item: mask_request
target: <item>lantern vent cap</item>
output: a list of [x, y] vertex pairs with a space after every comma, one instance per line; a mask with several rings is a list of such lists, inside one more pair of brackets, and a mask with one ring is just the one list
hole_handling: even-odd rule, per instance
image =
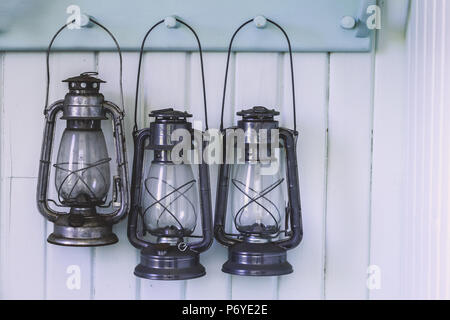
[[84, 72], [79, 75], [80, 76], [71, 77], [62, 81], [63, 82], [74, 82], [97, 83], [105, 83], [107, 82], [98, 78], [92, 76], [94, 75], [98, 75], [98, 73], [96, 72]]
[[155, 110], [150, 112], [149, 116], [152, 117], [159, 119], [163, 119], [167, 120], [174, 119], [185, 119], [193, 116], [186, 111], [182, 111], [176, 110], [172, 108], [165, 108], [167, 109], [163, 109]]
[[280, 112], [279, 112], [274, 109], [269, 109], [263, 106], [254, 106], [253, 108], [249, 109], [242, 110], [238, 112], [237, 113], [238, 116], [242, 116], [245, 119], [259, 119], [263, 120], [268, 119], [273, 119], [275, 115], [276, 116], [280, 114]]
[[85, 72], [77, 76], [73, 77], [63, 80], [63, 82], [67, 82], [69, 86], [69, 90], [72, 92], [80, 93], [98, 93], [99, 91], [100, 84], [107, 82], [93, 76], [99, 74], [96, 72]]

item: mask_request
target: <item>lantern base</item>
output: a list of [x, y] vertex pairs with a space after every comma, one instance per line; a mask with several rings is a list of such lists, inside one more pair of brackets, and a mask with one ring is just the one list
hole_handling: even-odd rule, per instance
[[154, 280], [184, 280], [196, 278], [206, 275], [205, 268], [200, 263], [199, 254], [188, 249], [186, 251], [182, 251], [176, 246], [171, 246], [167, 247], [162, 250], [158, 249], [158, 244], [150, 247], [144, 248], [141, 252], [141, 260], [139, 265], [135, 268], [134, 273], [137, 277]]
[[288, 274], [293, 272], [292, 265], [287, 260], [287, 253], [285, 249], [273, 243], [252, 243], [242, 242], [229, 247], [229, 258], [222, 268], [223, 272], [235, 275], [248, 276], [276, 276]]
[[104, 218], [98, 215], [92, 216], [85, 216], [77, 215], [75, 218], [71, 213], [66, 215], [62, 215], [55, 221], [53, 233], [48, 236], [47, 241], [52, 244], [64, 246], [86, 247], [95, 246], [103, 246], [113, 244], [118, 242], [117, 236], [113, 233], [111, 224], [105, 222]]

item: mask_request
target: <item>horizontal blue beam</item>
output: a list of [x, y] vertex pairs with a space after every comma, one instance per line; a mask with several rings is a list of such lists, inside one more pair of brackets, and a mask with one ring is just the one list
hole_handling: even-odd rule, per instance
[[[367, 6], [376, 1], [370, 0], [197, 0], [33, 0], [0, 0], [0, 51], [36, 51], [45, 50], [53, 34], [65, 23], [69, 16], [65, 11], [69, 5], [78, 5], [84, 13], [93, 17], [112, 31], [124, 51], [137, 51], [145, 33], [156, 22], [168, 16], [176, 16], [188, 23], [197, 31], [205, 51], [226, 51], [229, 40], [235, 29], [245, 21], [259, 15], [265, 16], [275, 21], [284, 27], [291, 39], [293, 51], [343, 52], [366, 52], [372, 49], [373, 30], [368, 31], [365, 23]], [[283, 52], [287, 51], [287, 45], [280, 31], [270, 25], [264, 28], [257, 28], [253, 23], [246, 26], [236, 38], [233, 51], [260, 51]], [[97, 27], [65, 30], [55, 42], [54, 50], [73, 51], [98, 50], [115, 50], [114, 42]], [[146, 44], [146, 50], [169, 51], [197, 51], [196, 41], [185, 27], [168, 28], [163, 24], [153, 31]], [[354, 28], [346, 29], [341, 26], [341, 21], [344, 16], [354, 17], [356, 24]]]

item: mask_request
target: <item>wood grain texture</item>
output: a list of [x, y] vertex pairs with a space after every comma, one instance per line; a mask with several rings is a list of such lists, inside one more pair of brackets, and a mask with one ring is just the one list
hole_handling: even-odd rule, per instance
[[4, 58], [4, 98], [3, 96], [5, 133], [4, 140], [5, 145], [4, 148], [8, 151], [4, 154], [5, 172], [9, 177], [37, 177], [42, 135], [44, 124], [43, 111], [45, 99], [45, 54], [41, 53], [7, 53]]
[[446, 1], [437, 0], [425, 2], [412, 0], [407, 42], [408, 62], [408, 77], [407, 158], [407, 186], [405, 190], [405, 211], [404, 220], [409, 221], [403, 229], [404, 254], [401, 268], [407, 270], [402, 278], [402, 293], [409, 299], [448, 299], [450, 295], [449, 258], [450, 239], [448, 230], [449, 188], [448, 179], [450, 172], [449, 165], [448, 126], [450, 115], [448, 108], [448, 92], [446, 88], [449, 82], [447, 55], [449, 51], [448, 31], [449, 25], [446, 19], [450, 9]]
[[[405, 111], [401, 106], [401, 78], [404, 72], [397, 67], [402, 61], [403, 39], [389, 33], [385, 42], [381, 42], [374, 65], [371, 54], [298, 53], [294, 55], [297, 101], [298, 147], [299, 171], [304, 229], [304, 238], [300, 246], [288, 252], [288, 260], [294, 265], [294, 274], [278, 278], [247, 278], [227, 275], [220, 270], [227, 257], [227, 249], [215, 243], [200, 259], [208, 271], [205, 277], [191, 281], [167, 282], [142, 280], [134, 277], [133, 270], [138, 261], [138, 251], [129, 244], [126, 235], [126, 220], [113, 228], [120, 239], [119, 245], [100, 248], [65, 248], [46, 244], [46, 236], [54, 229], [35, 209], [35, 187], [44, 120], [42, 113], [45, 89], [45, 55], [41, 53], [2, 53], [0, 93], [1, 114], [0, 295], [4, 298], [105, 299], [257, 299], [385, 298], [397, 297], [399, 288], [395, 278], [400, 270], [406, 270], [395, 257], [398, 250], [400, 198], [402, 175], [400, 168], [402, 126], [398, 126]], [[231, 59], [225, 117], [225, 127], [236, 123], [236, 111], [256, 105], [278, 108], [283, 112], [279, 119], [282, 126], [292, 127], [290, 82], [287, 55], [270, 53], [237, 53]], [[144, 56], [138, 116], [140, 127], [149, 123], [148, 112], [153, 109], [172, 107], [180, 109], [185, 107], [199, 120], [203, 119], [203, 102], [199, 69], [198, 53], [148, 52]], [[411, 262], [430, 257], [438, 262], [421, 266], [417, 263], [407, 270], [409, 277], [428, 269], [432, 280], [447, 270], [450, 258], [438, 253], [450, 248], [445, 213], [449, 206], [445, 196], [448, 152], [444, 147], [447, 133], [446, 119], [449, 115], [445, 108], [446, 94], [435, 81], [430, 92], [434, 92], [434, 114], [426, 141], [433, 142], [431, 151], [444, 149], [441, 158], [429, 158], [429, 162], [446, 170], [440, 181], [435, 170], [427, 183], [437, 190], [442, 186], [440, 198], [427, 197], [428, 215], [435, 221], [421, 228], [419, 220], [406, 222], [411, 235], [437, 235], [426, 243], [429, 249], [439, 239], [440, 249], [429, 254], [415, 249], [420, 242], [416, 237], [409, 248]], [[117, 56], [112, 53], [52, 53], [51, 68], [52, 76], [50, 101], [63, 98], [68, 86], [59, 81], [84, 71], [100, 71], [99, 76], [108, 82], [100, 89], [107, 99], [119, 104]], [[208, 53], [204, 56], [210, 128], [218, 128], [219, 122], [226, 53]], [[124, 53], [124, 87], [126, 106], [126, 134], [130, 175], [133, 147], [131, 136], [138, 53]], [[425, 112], [412, 102], [408, 111], [410, 155], [420, 151], [425, 128], [416, 123]], [[378, 264], [382, 269], [382, 290], [368, 292], [366, 285], [368, 264]], [[23, 251], [31, 250], [35, 265], [32, 278], [8, 281], [25, 272]], [[81, 290], [69, 290], [67, 268], [72, 265], [80, 266]], [[407, 171], [414, 174], [410, 183], [419, 183], [421, 170], [426, 168], [421, 159], [410, 156]], [[408, 64], [418, 71], [410, 84], [418, 87], [425, 63], [412, 55]], [[407, 189], [411, 194], [407, 218], [420, 205], [418, 196], [421, 190], [416, 185]], [[430, 294], [448, 294], [449, 277], [442, 276], [445, 284], [429, 286]], [[217, 179], [217, 166], [210, 166], [213, 205]], [[435, 77], [447, 80], [448, 74], [439, 73], [439, 58], [435, 57]], [[418, 89], [411, 97], [423, 98], [424, 93]], [[407, 284], [417, 289], [423, 287], [423, 283]], [[441, 202], [440, 209], [430, 206], [437, 201]], [[57, 137], [63, 131], [60, 124], [57, 129]], [[442, 31], [437, 30], [436, 37], [443, 37]], [[416, 39], [410, 28], [409, 37]], [[372, 154], [372, 123], [374, 128]], [[449, 50], [436, 46], [437, 50]]]
[[[2, 220], [8, 227], [2, 229], [2, 261], [7, 262], [2, 269], [2, 299], [44, 299], [44, 279], [43, 275], [45, 271], [45, 244], [42, 240], [45, 228], [45, 222], [38, 213], [33, 201], [24, 201], [24, 195], [33, 194], [36, 187], [36, 178], [22, 178], [16, 179], [8, 178], [4, 185], [6, 193], [10, 193], [10, 206]], [[10, 188], [5, 187], [9, 179]]]
[[[297, 123], [299, 134], [297, 145], [297, 152], [304, 234], [302, 242], [298, 247], [288, 252], [288, 260], [293, 265], [294, 273], [280, 278], [279, 293], [279, 299], [321, 299], [323, 295], [324, 265], [324, 225], [326, 193], [326, 170], [327, 160], [326, 155], [328, 92], [328, 54], [308, 54], [294, 54], [294, 66], [296, 86]], [[293, 129], [292, 116], [292, 98], [290, 76], [290, 66], [287, 53], [283, 60], [283, 98], [281, 120], [281, 125]]]
[[330, 93], [329, 116], [329, 137], [326, 232], [326, 263], [325, 294], [327, 299], [367, 299], [366, 278], [366, 270], [368, 266], [369, 252], [369, 226], [370, 187], [371, 153], [372, 100], [372, 54], [332, 53], [330, 59]]
[[[1, 127], [2, 131], [1, 168], [2, 183], [1, 188], [1, 244], [0, 251], [2, 264], [1, 286], [2, 298], [18, 299], [22, 298], [31, 299], [44, 299], [45, 244], [42, 240], [45, 235], [45, 221], [36, 208], [34, 197], [36, 185], [35, 173], [38, 166], [38, 159], [33, 159], [28, 153], [39, 155], [39, 142], [31, 146], [30, 139], [41, 140], [38, 136], [42, 134], [42, 122], [38, 123], [35, 119], [43, 111], [42, 89], [45, 84], [42, 80], [43, 71], [42, 66], [43, 54], [4, 54], [2, 58], [2, 118]], [[22, 80], [16, 75], [21, 73], [26, 73], [30, 76]], [[24, 95], [23, 90], [28, 85], [31, 89], [29, 94]], [[38, 135], [32, 134], [37, 130], [41, 133]]]
[[[405, 129], [406, 125], [405, 116], [407, 107], [405, 99], [407, 73], [405, 42], [404, 34], [400, 32], [394, 32], [387, 26], [378, 31], [378, 38], [375, 61], [373, 140], [372, 181], [370, 249], [370, 264], [380, 268], [380, 288], [373, 287], [369, 292], [370, 299], [392, 299], [400, 296], [402, 268], [400, 268], [402, 252], [401, 243], [401, 232], [404, 209], [402, 199], [404, 185], [404, 178], [405, 144]], [[394, 69], [399, 72], [389, 72]]]

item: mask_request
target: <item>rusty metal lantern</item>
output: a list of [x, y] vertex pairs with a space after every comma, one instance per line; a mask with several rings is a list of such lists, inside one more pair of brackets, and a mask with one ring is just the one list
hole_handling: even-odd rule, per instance
[[[266, 20], [282, 31], [288, 43], [291, 69], [293, 104], [294, 130], [281, 128], [275, 118], [280, 112], [262, 106], [258, 106], [237, 112], [237, 115], [242, 117], [236, 127], [228, 128], [234, 131], [239, 128], [245, 135], [243, 139], [243, 163], [239, 164], [224, 161], [219, 170], [215, 215], [215, 236], [218, 241], [229, 248], [229, 260], [222, 266], [222, 271], [235, 275], [252, 276], [273, 276], [291, 273], [293, 269], [287, 260], [287, 250], [296, 247], [302, 240], [302, 231], [299, 184], [296, 151], [297, 136], [295, 114], [295, 97], [292, 53], [289, 39], [285, 31], [277, 24], [271, 20]], [[222, 104], [221, 125], [225, 146], [231, 145], [235, 150], [238, 146], [235, 137], [231, 138], [226, 134], [228, 129], [223, 129], [223, 120], [228, 69], [232, 44], [237, 32], [254, 20], [252, 19], [241, 25], [234, 33], [229, 44]], [[266, 148], [268, 156], [271, 149], [278, 148], [283, 151], [283, 157], [279, 157], [278, 171], [270, 174], [263, 174], [264, 164], [259, 151]], [[226, 229], [227, 206], [233, 221], [233, 230]], [[285, 203], [282, 185], [286, 184], [288, 196]], [[267, 144], [262, 144], [260, 137], [265, 131]], [[279, 141], [272, 133], [274, 129], [278, 133]], [[280, 169], [285, 165], [286, 169], [284, 174]], [[283, 216], [285, 220], [283, 231], [282, 224]], [[280, 164], [286, 158], [284, 165]]]
[[[174, 147], [180, 140], [173, 141], [171, 137], [174, 131], [181, 129], [188, 133], [190, 139], [189, 146], [194, 141], [201, 142], [196, 139], [192, 125], [188, 120], [192, 115], [186, 112], [169, 108], [152, 111], [149, 115], [153, 120], [149, 127], [138, 130], [137, 123], [137, 109], [140, 69], [145, 41], [152, 30], [166, 20], [161, 20], [149, 29], [143, 40], [140, 53], [136, 92], [135, 108], [134, 153], [131, 192], [131, 204], [128, 228], [128, 238], [132, 245], [141, 250], [140, 263], [134, 270], [134, 274], [138, 277], [157, 280], [180, 280], [196, 278], [205, 275], [205, 269], [200, 263], [199, 255], [209, 248], [213, 241], [211, 198], [208, 165], [202, 161], [198, 166], [198, 179], [194, 173], [191, 164], [184, 162], [174, 162]], [[176, 22], [183, 24], [193, 33], [197, 41], [200, 57], [206, 130], [208, 126], [207, 120], [206, 97], [201, 44], [194, 29], [177, 18]], [[200, 219], [202, 230], [200, 235], [194, 233]]]
[[[64, 80], [68, 85], [68, 92], [63, 100], [59, 100], [48, 106], [50, 76], [49, 67], [49, 55], [53, 42], [58, 35], [68, 24], [64, 25], [53, 37], [47, 50], [47, 83], [46, 102], [44, 112], [46, 118], [39, 170], [37, 190], [37, 205], [41, 214], [54, 224], [54, 229], [46, 241], [53, 244], [67, 246], [98, 246], [116, 243], [118, 239], [112, 230], [112, 226], [126, 216], [129, 204], [129, 194], [125, 142], [123, 126], [122, 58], [119, 45], [113, 35], [101, 24], [90, 18], [91, 22], [105, 30], [113, 39], [117, 47], [120, 59], [120, 89], [122, 109], [110, 101], [106, 101], [100, 91], [100, 85], [106, 82], [96, 77], [97, 72], [87, 72]], [[116, 155], [116, 175], [111, 177], [111, 159], [108, 154], [106, 142], [101, 126], [107, 120], [112, 121]], [[60, 140], [56, 162], [52, 164], [52, 153], [54, 142], [54, 134], [57, 117], [62, 112], [61, 120], [66, 120], [66, 127]], [[52, 166], [54, 171], [57, 199], [50, 199], [48, 195]]]

